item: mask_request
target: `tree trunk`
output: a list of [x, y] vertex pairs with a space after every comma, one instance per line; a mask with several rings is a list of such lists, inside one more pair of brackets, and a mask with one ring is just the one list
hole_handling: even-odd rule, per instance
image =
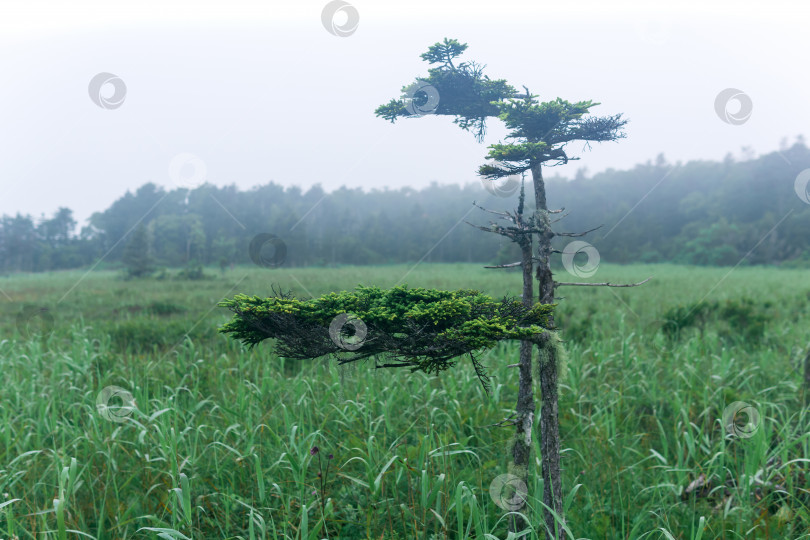
[[810, 400], [810, 350], [809, 348], [807, 354], [804, 360], [804, 386], [803, 390], [805, 403], [808, 403]]
[[[545, 347], [541, 346], [539, 365], [540, 384], [542, 393], [540, 419], [542, 476], [544, 481], [544, 521], [547, 538], [558, 540], [563, 538], [563, 523], [557, 521], [549, 509], [551, 509], [563, 520], [559, 427], [558, 408], [558, 361], [554, 347], [547, 343]], [[554, 284], [550, 264], [550, 259], [552, 252], [551, 241], [554, 236], [550, 226], [544, 181], [542, 175], [542, 167], [539, 163], [531, 168], [534, 187], [537, 219], [536, 227], [544, 230], [538, 236], [536, 277], [538, 282], [539, 302], [545, 304], [554, 303]], [[546, 340], [551, 339], [546, 333]]]
[[[528, 487], [528, 473], [531, 460], [532, 441], [535, 407], [532, 380], [532, 343], [528, 341], [522, 341], [520, 345], [519, 380], [519, 389], [516, 407], [516, 430], [512, 451], [513, 473]], [[530, 237], [526, 236], [519, 243], [522, 251], [523, 287], [523, 305], [531, 307], [533, 301], [533, 288], [531, 242]], [[518, 532], [527, 528], [529, 524], [521, 516], [511, 515], [509, 523], [509, 532]], [[518, 510], [525, 513], [525, 507]], [[525, 538], [524, 535], [517, 538]]]

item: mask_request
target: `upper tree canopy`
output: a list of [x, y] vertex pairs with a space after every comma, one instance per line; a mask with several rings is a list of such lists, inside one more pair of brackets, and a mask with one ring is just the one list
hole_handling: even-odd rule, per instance
[[434, 114], [454, 116], [454, 123], [473, 133], [481, 141], [486, 131], [486, 118], [498, 116], [511, 131], [506, 137], [513, 142], [489, 145], [488, 159], [496, 161], [498, 165], [484, 165], [479, 168], [479, 175], [492, 179], [524, 172], [539, 164], [560, 164], [578, 158], [569, 156], [564, 147], [571, 141], [611, 141], [625, 136], [622, 130], [627, 121], [620, 114], [602, 117], [588, 116], [590, 108], [599, 104], [589, 100], [573, 103], [560, 98], [542, 103], [526, 89], [525, 94], [519, 94], [504, 79], [494, 80], [483, 74], [483, 66], [472, 62], [453, 63], [468, 47], [456, 40], [447, 38], [442, 42], [434, 44], [421, 58], [431, 64], [440, 64], [428, 71], [429, 75], [402, 89], [403, 96], [377, 108], [376, 115], [393, 122], [402, 117], [419, 117], [418, 106], [431, 99], [427, 85], [433, 86], [438, 96], [438, 104], [430, 111]]
[[495, 103], [516, 94], [515, 89], [504, 80], [493, 80], [483, 74], [483, 66], [473, 62], [462, 62], [457, 65], [452, 61], [461, 55], [468, 46], [457, 41], [445, 38], [444, 42], [433, 45], [420, 57], [431, 65], [440, 64], [428, 70], [429, 76], [418, 79], [413, 83], [402, 88], [402, 97], [380, 106], [375, 111], [376, 115], [392, 122], [401, 117], [417, 117], [422, 115], [415, 112], [410, 100], [419, 105], [423, 105], [429, 98], [426, 92], [418, 90], [424, 82], [435, 88], [438, 92], [439, 101], [432, 114], [455, 116], [454, 122], [464, 130], [472, 130], [480, 141], [485, 133], [485, 121], [487, 116], [496, 116], [500, 113]]

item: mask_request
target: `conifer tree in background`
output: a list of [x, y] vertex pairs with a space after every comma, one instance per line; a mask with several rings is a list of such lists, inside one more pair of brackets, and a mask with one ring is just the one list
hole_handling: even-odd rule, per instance
[[149, 254], [149, 238], [145, 227], [142, 224], [137, 227], [132, 236], [125, 246], [122, 258], [122, 261], [126, 268], [128, 277], [142, 277], [152, 273], [151, 260]]
[[[553, 305], [555, 287], [568, 284], [555, 282], [551, 270], [552, 239], [556, 236], [581, 236], [586, 233], [554, 233], [549, 216], [556, 212], [548, 210], [542, 167], [560, 165], [579, 158], [568, 156], [566, 145], [573, 141], [596, 142], [613, 141], [625, 136], [622, 130], [626, 123], [620, 114], [602, 117], [588, 116], [590, 109], [599, 104], [592, 101], [570, 102], [559, 98], [543, 103], [524, 86], [525, 93], [520, 94], [504, 80], [493, 80], [483, 74], [483, 66], [474, 62], [453, 63], [468, 47], [456, 40], [445, 38], [443, 42], [433, 44], [421, 58], [434, 66], [427, 71], [429, 75], [402, 89], [403, 96], [377, 108], [376, 115], [394, 123], [398, 118], [417, 117], [432, 114], [452, 116], [459, 127], [473, 132], [480, 143], [486, 134], [486, 118], [497, 117], [509, 128], [508, 143], [490, 144], [487, 158], [493, 162], [479, 167], [478, 173], [489, 182], [512, 175], [530, 172], [533, 181], [536, 212], [529, 226], [537, 238], [537, 250], [534, 260], [539, 291], [538, 302]], [[540, 422], [542, 472], [544, 483], [544, 528], [548, 538], [563, 538], [564, 517], [562, 495], [558, 414], [558, 380], [559, 348], [550, 343], [539, 344], [539, 374], [542, 399]], [[518, 399], [518, 414], [532, 422], [534, 403], [531, 394], [526, 395], [526, 388], [531, 392], [531, 370], [523, 364], [531, 362], [531, 354], [521, 353], [521, 381]], [[513, 451], [514, 465], [529, 464], [531, 430], [517, 426], [526, 435]], [[554, 339], [550, 333], [545, 333], [545, 340]], [[526, 274], [525, 259], [521, 264]]]

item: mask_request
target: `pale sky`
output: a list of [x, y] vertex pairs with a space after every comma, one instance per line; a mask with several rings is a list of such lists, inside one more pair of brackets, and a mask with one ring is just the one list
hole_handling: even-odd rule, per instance
[[[148, 181], [172, 188], [170, 168], [176, 155], [195, 155], [202, 175], [214, 185], [235, 184], [244, 189], [273, 180], [282, 185], [380, 188], [477, 181], [475, 171], [491, 145], [506, 134], [498, 120], [489, 120], [490, 134], [483, 145], [451, 123], [451, 118], [427, 116], [391, 124], [375, 117], [372, 111], [429, 68], [418, 56], [435, 42], [449, 36], [470, 44], [464, 58], [486, 64], [486, 73], [519, 87], [525, 84], [543, 99], [592, 99], [602, 103], [594, 114], [624, 113], [629, 120], [626, 139], [580, 152], [581, 144], [569, 148], [583, 160], [553, 170], [571, 178], [581, 166], [593, 173], [610, 168], [628, 168], [664, 153], [668, 160], [718, 159], [747, 145], [759, 154], [777, 150], [783, 137], [810, 136], [810, 76], [805, 63], [810, 2], [759, 2], [603, 2], [349, 1], [359, 17], [356, 29], [344, 38], [331, 34], [321, 20], [327, 1], [203, 2], [142, 1], [6, 2], [0, 3], [0, 179], [0, 213], [52, 214], [60, 205], [73, 209], [80, 221]], [[119, 107], [105, 108], [93, 102], [88, 87], [99, 72], [116, 75], [126, 88]], [[751, 114], [743, 121], [724, 122], [715, 110], [715, 98], [728, 88], [740, 90], [751, 105]], [[725, 110], [734, 119], [741, 102], [732, 100]], [[340, 29], [350, 15], [338, 12], [334, 20]], [[102, 98], [114, 97], [112, 84], [101, 89]]]

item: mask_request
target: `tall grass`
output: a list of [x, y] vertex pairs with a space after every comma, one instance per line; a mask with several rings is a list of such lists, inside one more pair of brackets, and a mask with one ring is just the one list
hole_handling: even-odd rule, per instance
[[[485, 395], [471, 366], [464, 363], [439, 377], [394, 370], [374, 370], [368, 363], [341, 369], [326, 360], [295, 362], [274, 357], [268, 344], [250, 352], [214, 332], [229, 315], [214, 306], [220, 298], [239, 292], [269, 294], [274, 283], [305, 297], [362, 284], [394, 285], [411, 267], [266, 270], [239, 268], [209, 281], [122, 281], [113, 273], [92, 273], [62, 299], [82, 274], [73, 272], [3, 277], [0, 328], [0, 538], [248, 538], [252, 539], [457, 538], [507, 538], [507, 513], [489, 493], [494, 478], [507, 473], [510, 428], [492, 426], [510, 414], [517, 393], [516, 344], [500, 344], [483, 359], [493, 378], [492, 395]], [[570, 356], [561, 379], [560, 415], [568, 528], [572, 538], [810, 538], [807, 462], [810, 457], [810, 416], [802, 404], [800, 362], [809, 340], [810, 282], [803, 271], [756, 268], [725, 269], [640, 266], [601, 266], [594, 281], [628, 281], [655, 275], [654, 281], [635, 289], [561, 289], [559, 320]], [[764, 339], [754, 344], [720, 335], [714, 327], [684, 331], [676, 341], [665, 337], [656, 323], [670, 307], [703, 299], [757, 299], [769, 318]], [[412, 286], [475, 288], [497, 296], [520, 292], [520, 276], [463, 265], [420, 265], [403, 280]], [[749, 403], [761, 417], [756, 429], [742, 437], [730, 434], [722, 418], [727, 406], [736, 401]], [[17, 327], [16, 317], [24, 305], [47, 307], [56, 324], [48, 336]], [[526, 506], [516, 509], [540, 523], [542, 482], [535, 470]]]

